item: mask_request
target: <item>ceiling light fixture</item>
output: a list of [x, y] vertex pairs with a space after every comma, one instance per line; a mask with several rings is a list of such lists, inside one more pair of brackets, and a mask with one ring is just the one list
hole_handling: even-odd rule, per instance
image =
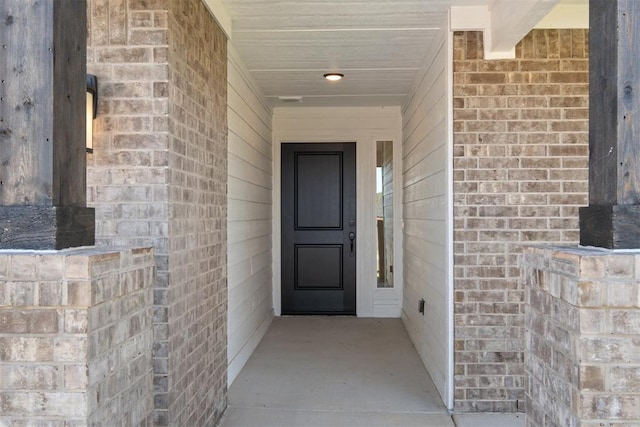
[[343, 74], [339, 73], [326, 73], [328, 74], [324, 74], [324, 78], [330, 81], [337, 81], [341, 80], [344, 76]]

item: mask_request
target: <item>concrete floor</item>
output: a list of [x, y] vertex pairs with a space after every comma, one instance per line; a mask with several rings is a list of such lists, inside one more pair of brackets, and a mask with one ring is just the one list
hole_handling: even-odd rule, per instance
[[487, 427], [508, 427], [524, 425], [519, 419], [497, 415], [482, 420], [476, 415], [466, 415], [450, 417], [399, 319], [363, 319], [352, 317], [284, 317], [276, 318], [262, 341], [230, 388], [228, 396], [228, 406], [219, 427], [325, 427], [329, 426], [368, 427], [454, 427], [482, 427], [485, 420]]

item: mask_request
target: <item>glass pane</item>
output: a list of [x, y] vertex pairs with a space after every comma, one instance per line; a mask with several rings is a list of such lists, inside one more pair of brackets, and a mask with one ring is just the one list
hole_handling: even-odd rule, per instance
[[393, 145], [392, 141], [377, 141], [377, 148], [376, 189], [377, 194], [376, 201], [377, 233], [377, 284], [378, 288], [393, 288]]

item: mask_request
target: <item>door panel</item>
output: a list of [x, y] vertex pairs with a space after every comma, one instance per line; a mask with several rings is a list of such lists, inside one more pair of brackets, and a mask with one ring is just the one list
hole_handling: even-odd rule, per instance
[[296, 229], [312, 228], [319, 229], [340, 229], [342, 225], [342, 203], [327, 203], [327, 201], [342, 200], [342, 155], [333, 153], [296, 153], [294, 161], [295, 185]]
[[295, 289], [342, 289], [342, 246], [338, 245], [296, 245], [296, 258], [294, 262], [296, 267], [295, 285]]
[[315, 144], [282, 144], [282, 314], [355, 314], [356, 308], [355, 288], [356, 250], [356, 202], [355, 143]]

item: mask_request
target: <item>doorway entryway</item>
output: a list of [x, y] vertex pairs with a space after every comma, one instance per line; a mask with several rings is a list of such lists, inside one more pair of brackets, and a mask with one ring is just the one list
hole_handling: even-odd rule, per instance
[[282, 231], [281, 249], [282, 293], [282, 314], [325, 314], [356, 315], [356, 309], [356, 143], [288, 143], [281, 146], [282, 173], [281, 177], [282, 201], [281, 221]]

